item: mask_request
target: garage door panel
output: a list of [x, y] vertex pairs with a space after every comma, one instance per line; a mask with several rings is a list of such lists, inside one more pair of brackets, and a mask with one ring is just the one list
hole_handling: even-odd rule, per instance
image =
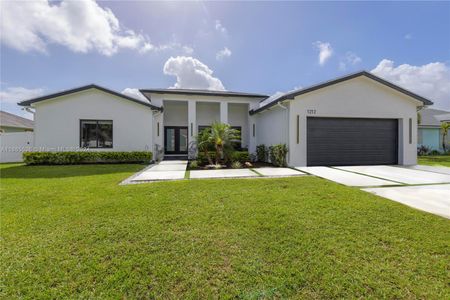
[[313, 118], [311, 117], [307, 119], [307, 162], [308, 166], [321, 165], [350, 165], [373, 164], [397, 164], [398, 158], [398, 121], [395, 119], [366, 119], [344, 118]]

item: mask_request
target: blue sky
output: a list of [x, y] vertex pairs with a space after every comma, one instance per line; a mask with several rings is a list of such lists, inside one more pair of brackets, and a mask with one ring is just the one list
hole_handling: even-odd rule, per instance
[[[186, 3], [166, 2], [90, 2], [71, 4], [64, 1], [50, 4], [45, 1], [22, 3], [2, 3], [1, 42], [1, 89], [2, 109], [23, 115], [14, 103], [26, 98], [92, 83], [96, 83], [118, 91], [137, 88], [163, 88], [172, 87], [221, 89], [272, 94], [306, 86], [363, 69], [367, 70], [434, 100], [439, 108], [450, 109], [450, 3], [440, 2], [345, 2], [293, 2], [225, 3], [195, 2]], [[42, 12], [43, 19], [35, 18], [36, 12]], [[125, 90], [129, 93], [136, 95], [134, 90]]]

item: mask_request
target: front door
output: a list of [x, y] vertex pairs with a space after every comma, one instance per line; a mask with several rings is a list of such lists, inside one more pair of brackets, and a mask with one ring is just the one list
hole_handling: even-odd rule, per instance
[[172, 126], [164, 126], [164, 140], [165, 154], [188, 154], [188, 127]]

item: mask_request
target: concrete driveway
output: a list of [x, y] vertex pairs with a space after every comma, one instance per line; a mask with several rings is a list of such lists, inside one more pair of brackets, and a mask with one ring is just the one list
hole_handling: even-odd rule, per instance
[[363, 190], [400, 203], [450, 219], [450, 168], [442, 167], [420, 166], [402, 167], [404, 166], [350, 166], [348, 167], [301, 167], [297, 169], [310, 174], [346, 185], [351, 186], [359, 187]]

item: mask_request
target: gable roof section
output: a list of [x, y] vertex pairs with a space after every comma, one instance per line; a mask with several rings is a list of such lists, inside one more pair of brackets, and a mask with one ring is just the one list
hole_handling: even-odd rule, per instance
[[263, 98], [265, 99], [269, 96], [265, 95], [252, 93], [237, 92], [227, 91], [203, 90], [199, 89], [140, 89], [139, 91], [149, 100], [151, 101], [150, 96], [146, 95], [146, 93], [151, 94], [151, 93], [156, 94], [166, 94], [189, 95], [220, 96], [227, 97], [242, 97], [259, 98]]
[[4, 111], [0, 111], [0, 126], [29, 129], [33, 129], [34, 122], [33, 121]]
[[394, 89], [415, 99], [422, 102], [425, 105], [432, 105], [433, 102], [427, 99], [412, 92], [402, 88], [392, 83], [370, 73], [366, 71], [362, 71], [357, 73], [356, 73], [328, 81], [306, 88], [287, 93], [283, 95], [271, 102], [255, 110], [251, 110], [250, 114], [258, 113], [267, 109], [285, 100], [293, 100], [297, 96], [311, 92], [317, 90], [342, 82], [362, 76], [367, 77], [380, 83]]
[[67, 95], [91, 89], [96, 89], [116, 96], [148, 107], [154, 110], [162, 110], [162, 109], [151, 104], [136, 99], [115, 91], [94, 84], [84, 86], [67, 90], [60, 92], [47, 95], [19, 102], [18, 105], [24, 106], [28, 106], [31, 104], [51, 99], [58, 97]]
[[423, 109], [419, 112], [421, 116], [421, 122], [418, 127], [424, 126], [435, 127], [440, 127], [441, 123], [442, 122], [450, 120], [450, 112], [442, 110], [432, 109]]

